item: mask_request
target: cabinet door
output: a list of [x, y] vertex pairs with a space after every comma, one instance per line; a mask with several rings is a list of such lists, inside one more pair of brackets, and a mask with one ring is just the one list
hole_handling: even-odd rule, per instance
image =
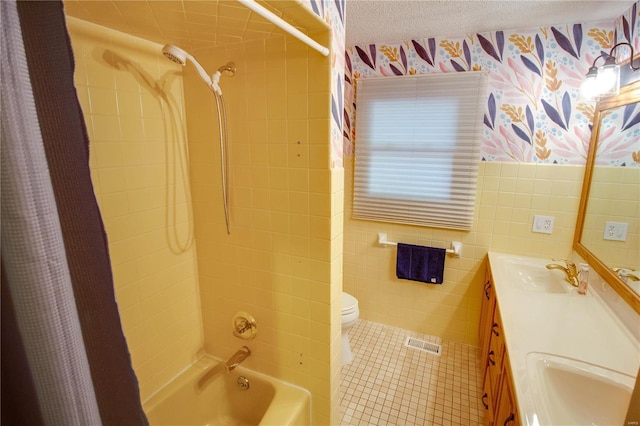
[[479, 328], [479, 336], [481, 363], [483, 367], [487, 365], [487, 357], [489, 350], [489, 346], [491, 334], [491, 329], [496, 301], [495, 294], [491, 277], [491, 273], [488, 265], [485, 275], [485, 281], [483, 290], [480, 321]]
[[489, 376], [493, 392], [492, 399], [497, 402], [498, 396], [498, 392], [501, 385], [501, 378], [503, 371], [503, 364], [504, 344], [502, 326], [499, 310], [497, 304], [494, 311], [493, 321], [490, 330], [490, 342], [488, 356], [488, 364]]
[[497, 401], [495, 413], [495, 426], [516, 426], [520, 425], [517, 409], [517, 405], [513, 390], [512, 381], [510, 371], [510, 366], [508, 360], [508, 356], [505, 355], [504, 359], [504, 363], [501, 381], [499, 398]]
[[493, 424], [494, 406], [493, 400], [492, 396], [493, 394], [491, 386], [491, 382], [488, 376], [490, 371], [487, 368], [485, 371], [483, 385], [483, 394], [481, 400], [485, 415], [484, 416], [486, 426], [490, 426]]

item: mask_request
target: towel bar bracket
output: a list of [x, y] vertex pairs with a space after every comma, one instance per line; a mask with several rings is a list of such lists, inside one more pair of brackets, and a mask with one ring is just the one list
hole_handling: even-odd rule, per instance
[[[447, 254], [451, 254], [455, 257], [460, 257], [462, 249], [462, 242], [456, 241], [451, 241], [451, 248], [446, 249]], [[378, 244], [383, 247], [393, 246], [397, 246], [398, 242], [388, 241], [387, 238], [387, 233], [378, 232]]]

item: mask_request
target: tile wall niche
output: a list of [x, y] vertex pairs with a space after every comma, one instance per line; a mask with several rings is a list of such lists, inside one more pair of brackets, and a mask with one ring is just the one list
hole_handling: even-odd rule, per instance
[[[486, 255], [489, 250], [543, 257], [570, 258], [584, 170], [584, 166], [544, 165], [517, 163], [481, 162], [473, 230], [468, 232], [357, 220], [351, 218], [353, 158], [345, 160], [345, 214], [344, 289], [359, 299], [361, 318], [423, 333], [466, 344], [477, 345], [477, 331]], [[377, 232], [387, 232], [389, 240], [445, 248], [454, 240], [463, 242], [462, 256], [458, 259], [448, 255], [445, 262], [444, 284], [430, 285], [395, 278], [396, 248], [382, 248], [377, 245]], [[553, 234], [532, 233], [533, 215], [555, 216]]]
[[116, 295], [124, 331], [140, 386], [142, 400], [146, 399], [193, 362], [203, 344], [195, 246], [193, 242], [188, 195], [188, 167], [185, 161], [184, 97], [181, 78], [175, 74], [175, 67], [161, 55], [158, 44], [73, 18], [66, 17], [76, 63], [75, 83], [90, 137], [90, 164], [93, 183], [108, 237]]
[[[312, 391], [314, 424], [330, 424], [338, 412], [342, 230], [343, 169], [330, 169], [330, 112], [329, 61], [293, 38], [283, 36], [197, 53], [206, 69], [216, 69], [229, 61], [235, 62], [237, 71], [234, 77], [223, 76], [220, 82], [226, 104], [229, 134], [231, 233], [227, 235], [222, 204], [219, 141], [215, 104], [210, 94], [193, 70], [185, 69], [185, 90], [196, 236], [198, 243], [198, 261], [206, 353], [225, 359], [245, 344], [253, 353], [244, 363], [248, 367], [304, 387]], [[239, 311], [249, 312], [258, 322], [258, 334], [254, 340], [244, 341], [232, 335], [231, 318]], [[312, 35], [321, 43], [327, 43], [330, 35], [326, 32]]]

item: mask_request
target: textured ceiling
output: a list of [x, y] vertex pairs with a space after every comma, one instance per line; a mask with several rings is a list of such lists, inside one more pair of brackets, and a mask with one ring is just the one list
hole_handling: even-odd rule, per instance
[[633, 5], [634, 0], [566, 1], [494, 1], [478, 0], [474, 1], [434, 0], [346, 0], [346, 46], [441, 36], [453, 36], [490, 31], [535, 28], [543, 26], [614, 20]]

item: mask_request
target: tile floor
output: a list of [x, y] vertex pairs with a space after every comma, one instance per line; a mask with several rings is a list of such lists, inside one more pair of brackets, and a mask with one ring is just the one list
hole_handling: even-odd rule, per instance
[[[400, 425], [404, 426], [417, 425], [483, 425], [483, 411], [480, 398], [482, 382], [478, 359], [478, 349], [467, 345], [444, 341], [439, 338], [360, 319], [348, 332], [355, 359], [349, 365], [342, 367], [341, 392], [341, 425]], [[441, 355], [437, 356], [404, 346], [407, 335], [442, 345]]]

